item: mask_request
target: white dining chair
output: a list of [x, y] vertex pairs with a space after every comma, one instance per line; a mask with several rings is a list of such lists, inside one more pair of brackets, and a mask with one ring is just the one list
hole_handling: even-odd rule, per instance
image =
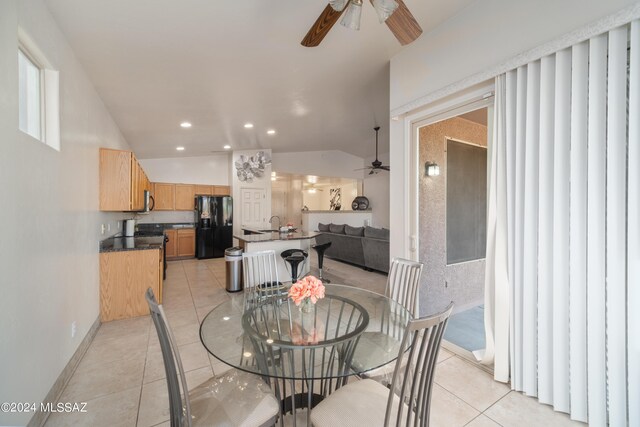
[[[362, 335], [354, 356], [352, 365], [354, 369], [361, 371], [372, 363], [370, 357], [376, 357], [381, 351], [390, 354], [396, 354], [399, 348], [404, 330], [406, 317], [393, 310], [389, 310], [388, 314], [381, 322], [377, 331], [366, 331]], [[418, 318], [418, 290], [423, 267], [422, 263], [395, 257], [391, 263], [385, 291], [385, 296], [393, 300], [409, 311], [414, 318]], [[375, 379], [385, 384], [389, 383], [396, 364], [392, 362], [364, 373], [360, 377]]]
[[266, 250], [257, 252], [243, 253], [243, 271], [244, 297], [244, 306], [245, 310], [250, 304], [254, 304], [266, 298], [279, 297], [286, 297], [286, 287], [278, 279], [277, 257], [274, 250]]
[[280, 412], [280, 405], [266, 383], [258, 376], [234, 369], [230, 370], [219, 376], [215, 376], [191, 390], [187, 387], [185, 374], [177, 346], [162, 306], [157, 303], [153, 292], [150, 287], [146, 293], [146, 298], [158, 336], [164, 363], [169, 396], [170, 418], [170, 427], [214, 426], [213, 425], [256, 427], [270, 426], [274, 425]]
[[398, 357], [389, 388], [373, 380], [369, 379], [351, 382], [335, 391], [316, 406], [311, 412], [310, 418], [314, 427], [364, 426], [368, 427], [413, 426], [427, 427], [429, 423], [431, 395], [437, 360], [441, 340], [454, 304], [450, 304], [444, 311], [436, 315], [410, 321], [406, 328], [398, 353]]

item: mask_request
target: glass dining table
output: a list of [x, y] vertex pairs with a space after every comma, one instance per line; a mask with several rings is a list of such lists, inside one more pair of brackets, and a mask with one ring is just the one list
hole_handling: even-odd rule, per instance
[[[325, 287], [325, 298], [306, 308], [298, 307], [285, 297], [267, 299], [247, 306], [243, 294], [231, 294], [228, 300], [215, 307], [203, 320], [200, 329], [201, 341], [209, 353], [229, 366], [262, 376], [269, 384], [282, 405], [282, 414], [293, 413], [302, 408], [312, 408], [331, 392], [345, 384], [350, 376], [362, 374], [385, 365], [396, 359], [405, 326], [411, 318], [411, 314], [401, 305], [382, 295], [355, 287], [327, 283]], [[297, 422], [294, 415], [293, 426]]]

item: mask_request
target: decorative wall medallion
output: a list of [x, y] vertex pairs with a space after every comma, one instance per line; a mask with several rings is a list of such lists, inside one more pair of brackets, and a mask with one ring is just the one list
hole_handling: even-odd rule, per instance
[[264, 174], [266, 165], [271, 164], [271, 159], [262, 151], [258, 151], [255, 156], [248, 157], [244, 155], [240, 155], [239, 159], [234, 163], [236, 168], [238, 181], [252, 183], [254, 178], [261, 178]]

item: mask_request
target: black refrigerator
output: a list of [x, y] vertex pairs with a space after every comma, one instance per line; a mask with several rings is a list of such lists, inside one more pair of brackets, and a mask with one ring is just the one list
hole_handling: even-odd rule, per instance
[[201, 259], [223, 257], [225, 249], [232, 247], [232, 230], [233, 204], [231, 196], [197, 196], [195, 200], [196, 219], [197, 223], [196, 232], [196, 258]]

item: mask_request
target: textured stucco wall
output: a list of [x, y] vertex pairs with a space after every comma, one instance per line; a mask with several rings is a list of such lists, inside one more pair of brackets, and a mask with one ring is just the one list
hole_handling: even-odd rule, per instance
[[419, 150], [420, 166], [428, 161], [440, 164], [440, 177], [424, 177], [420, 180], [419, 191], [419, 260], [425, 264], [420, 286], [420, 307], [421, 315], [433, 313], [445, 308], [448, 303], [453, 301], [458, 309], [483, 299], [485, 260], [479, 260], [446, 266], [446, 180], [447, 176], [446, 159], [446, 137], [483, 146], [487, 146], [487, 127], [461, 118], [453, 118], [421, 128], [419, 134]]

